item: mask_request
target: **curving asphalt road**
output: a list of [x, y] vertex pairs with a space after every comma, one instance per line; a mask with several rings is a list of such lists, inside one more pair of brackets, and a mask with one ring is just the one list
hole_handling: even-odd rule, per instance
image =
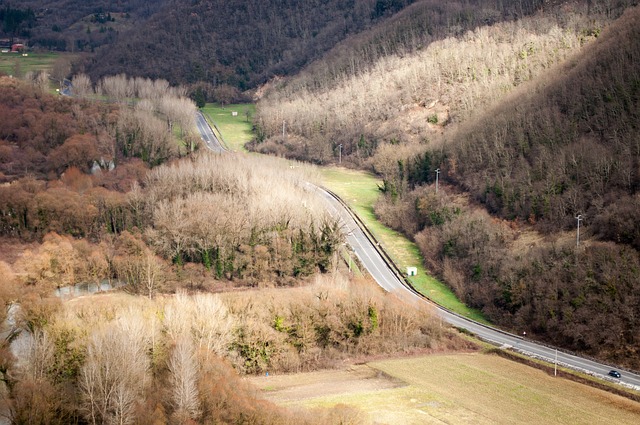
[[[633, 389], [640, 390], [640, 375], [593, 361], [546, 346], [527, 339], [471, 320], [450, 311], [430, 301], [418, 294], [405, 283], [404, 279], [399, 276], [391, 262], [366, 229], [348, 209], [338, 197], [322, 188], [314, 187], [315, 191], [326, 200], [328, 210], [333, 216], [339, 218], [349, 244], [359, 259], [379, 285], [387, 291], [395, 294], [408, 302], [417, 303], [428, 303], [444, 321], [458, 328], [465, 329], [483, 340], [503, 348], [509, 348], [531, 357], [543, 360], [576, 370], [626, 386]], [[622, 376], [618, 379], [608, 376], [608, 372], [613, 369], [619, 370]]]
[[[640, 391], [640, 375], [558, 350], [554, 347], [546, 346], [524, 338], [471, 320], [450, 311], [432, 302], [412, 289], [400, 275], [398, 270], [365, 227], [341, 200], [333, 193], [307, 182], [307, 189], [315, 192], [323, 198], [331, 215], [339, 219], [347, 241], [360, 261], [378, 284], [385, 290], [396, 295], [408, 303], [428, 303], [444, 321], [458, 328], [465, 329], [483, 340], [503, 348], [512, 349], [528, 356], [586, 373]], [[218, 153], [226, 151], [215, 136], [202, 114], [198, 112], [197, 122], [198, 128], [207, 147], [211, 150]], [[620, 370], [622, 377], [618, 379], [608, 376], [608, 372], [613, 369]]]

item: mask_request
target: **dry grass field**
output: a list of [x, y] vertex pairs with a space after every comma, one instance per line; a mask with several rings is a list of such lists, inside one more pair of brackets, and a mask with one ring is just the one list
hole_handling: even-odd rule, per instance
[[358, 408], [371, 424], [624, 424], [640, 424], [640, 403], [635, 402], [585, 385], [547, 375], [541, 371], [495, 356], [483, 354], [449, 354], [379, 361], [343, 370], [292, 375], [249, 378], [269, 400], [292, 407], [318, 408], [344, 404]]

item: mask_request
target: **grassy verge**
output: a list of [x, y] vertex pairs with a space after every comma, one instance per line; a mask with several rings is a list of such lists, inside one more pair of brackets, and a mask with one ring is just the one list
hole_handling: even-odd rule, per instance
[[424, 268], [422, 258], [417, 246], [403, 235], [386, 227], [376, 219], [373, 207], [380, 193], [377, 186], [382, 182], [374, 176], [365, 172], [334, 167], [320, 169], [323, 179], [323, 184], [342, 198], [360, 217], [373, 234], [381, 243], [384, 248], [401, 270], [405, 270], [409, 266], [417, 267], [418, 274], [408, 278], [416, 289], [439, 304], [466, 317], [486, 323], [486, 320], [481, 313], [464, 305], [446, 285], [429, 275], [429, 271]]
[[[206, 118], [220, 130], [224, 142], [230, 150], [246, 152], [244, 144], [250, 141], [253, 137], [251, 120], [255, 112], [255, 104], [238, 104], [226, 105], [224, 108], [219, 105], [213, 104], [207, 104], [202, 110]], [[232, 112], [237, 112], [237, 115], [233, 116]]]
[[350, 250], [344, 247], [340, 251], [340, 256], [347, 270], [355, 276], [358, 277], [362, 277], [363, 274], [359, 267], [358, 263], [354, 257], [354, 254]]

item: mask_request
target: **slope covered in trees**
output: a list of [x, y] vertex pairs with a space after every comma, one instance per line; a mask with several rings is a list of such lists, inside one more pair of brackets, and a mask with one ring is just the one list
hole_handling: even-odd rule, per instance
[[[377, 147], [388, 143], [414, 144], [436, 139], [440, 131], [449, 124], [460, 122], [498, 100], [517, 86], [539, 75], [577, 51], [589, 40], [594, 38], [609, 19], [606, 14], [594, 10], [589, 14], [587, 5], [577, 5], [572, 9], [542, 12], [519, 19], [493, 22], [502, 12], [494, 6], [479, 10], [471, 6], [449, 4], [449, 8], [439, 9], [435, 3], [424, 1], [413, 5], [371, 31], [360, 35], [356, 40], [349, 40], [332, 51], [326, 63], [322, 61], [311, 66], [295, 78], [274, 84], [259, 103], [257, 121], [259, 133], [255, 149], [325, 163], [337, 159], [337, 146], [342, 144], [342, 158], [360, 165], [375, 154]], [[282, 140], [282, 121], [287, 121], [288, 139]], [[493, 25], [483, 24], [487, 18]]]
[[[426, 168], [423, 173], [407, 172], [409, 187], [432, 181], [435, 167], [442, 169], [441, 178], [467, 191], [490, 211], [506, 219], [527, 223], [550, 236], [527, 243], [517, 239], [519, 234], [467, 210], [457, 216], [446, 200], [428, 197], [422, 189], [416, 189], [402, 202], [410, 215], [410, 204], [419, 206], [416, 239], [433, 266], [467, 303], [481, 308], [495, 321], [516, 329], [524, 328], [558, 344], [638, 368], [640, 347], [638, 313], [639, 227], [638, 180], [640, 153], [638, 149], [639, 87], [638, 60], [640, 56], [639, 29], [640, 10], [632, 7], [582, 52], [564, 65], [553, 69], [553, 73], [523, 87], [502, 103], [464, 124], [447, 136], [445, 150], [427, 151], [407, 161], [407, 169]], [[563, 231], [575, 228], [578, 213], [582, 219], [581, 249], [576, 249], [575, 232], [563, 238]], [[388, 211], [379, 210], [389, 221], [392, 213], [398, 207], [388, 206]]]
[[[30, 45], [41, 48], [95, 53], [81, 68], [95, 79], [122, 72], [132, 76], [167, 79], [173, 83], [188, 83], [201, 82], [213, 86], [226, 85], [241, 89], [253, 88], [275, 75], [291, 75], [345, 39], [392, 17], [413, 4], [429, 4], [428, 11], [415, 9], [411, 13], [422, 14], [423, 22], [416, 25], [397, 19], [394, 32], [378, 31], [375, 38], [361, 46], [370, 58], [407, 48], [407, 41], [418, 47], [426, 38], [440, 38], [444, 29], [457, 31], [529, 13], [542, 5], [542, 0], [497, 3], [489, 0], [475, 0], [463, 2], [448, 2], [404, 0], [314, 1], [204, 1], [118, 2], [62, 0], [26, 0], [20, 6], [36, 11], [38, 18], [31, 32]], [[335, 69], [342, 69], [348, 64], [337, 61]]]
[[152, 2], [140, 0], [117, 1], [97, 0], [86, 1], [80, 0], [23, 0], [19, 2], [8, 0], [1, 0], [0, 4], [17, 12], [12, 15], [30, 13], [34, 18], [30, 21], [22, 21], [21, 25], [15, 28], [7, 27], [0, 29], [7, 36], [16, 36], [28, 41], [29, 46], [41, 49], [76, 52], [82, 51], [89, 52], [102, 45], [114, 42], [118, 35], [136, 25], [141, 25], [151, 16], [161, 10], [170, 1], [166, 0], [157, 0]]
[[640, 72], [637, 66], [640, 56], [640, 10], [632, 8], [609, 28], [587, 49], [564, 66], [553, 71], [563, 78], [546, 77], [520, 90], [488, 113], [460, 128], [450, 139], [455, 141], [449, 154], [451, 162], [457, 166], [447, 174], [501, 216], [545, 221], [554, 229], [573, 227], [575, 215], [581, 214], [598, 229], [596, 233], [603, 238], [631, 245], [640, 250], [640, 226], [629, 215], [637, 206], [640, 183], [640, 147], [638, 133], [640, 122]]
[[[518, 234], [466, 210], [469, 217], [454, 214], [446, 201], [433, 199], [416, 189], [403, 202], [419, 206], [422, 225], [417, 226], [416, 240], [439, 272], [465, 301], [482, 309], [495, 321], [517, 329], [527, 328], [535, 334], [559, 344], [637, 368], [640, 363], [638, 284], [640, 227], [638, 124], [640, 116], [640, 76], [637, 65], [640, 54], [640, 9], [630, 8], [581, 53], [565, 64], [553, 69], [553, 75], [536, 80], [520, 89], [502, 103], [464, 124], [446, 137], [446, 148], [427, 152], [408, 160], [408, 169], [422, 167], [429, 171], [421, 173], [407, 172], [409, 187], [432, 181], [434, 168], [439, 167], [445, 180], [466, 191], [493, 213], [514, 222], [517, 230], [525, 222], [548, 236], [533, 243], [517, 241]], [[581, 218], [581, 245], [577, 249], [575, 232], [563, 237], [564, 230], [575, 229], [578, 214]], [[390, 212], [398, 209], [391, 206], [385, 215], [391, 221]]]
[[[384, 196], [376, 208], [377, 216], [416, 240], [430, 269], [450, 285], [466, 304], [482, 309], [496, 324], [575, 350], [636, 368], [640, 363], [638, 284], [639, 185], [638, 113], [639, 10], [633, 7], [604, 10], [599, 2], [562, 4], [512, 22], [503, 22], [454, 35], [444, 40], [376, 60], [372, 65], [334, 74], [318, 63], [296, 78], [275, 84], [259, 104], [257, 150], [299, 157], [318, 162], [336, 162], [340, 143], [343, 163], [366, 167], [382, 175]], [[581, 214], [581, 249], [576, 249], [575, 216]], [[439, 170], [441, 192], [434, 194], [435, 170]], [[282, 137], [283, 119], [288, 132]], [[494, 216], [478, 209], [478, 203]]]

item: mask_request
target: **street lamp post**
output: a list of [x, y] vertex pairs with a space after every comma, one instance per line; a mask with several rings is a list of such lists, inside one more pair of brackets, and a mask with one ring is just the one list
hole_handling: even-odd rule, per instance
[[435, 170], [436, 174], [436, 193], [438, 193], [439, 183], [439, 177], [440, 169], [438, 168]]
[[576, 245], [577, 249], [579, 247], [580, 237], [580, 223], [582, 219], [582, 217], [580, 214], [576, 216], [577, 224], [577, 232], [576, 241]]

